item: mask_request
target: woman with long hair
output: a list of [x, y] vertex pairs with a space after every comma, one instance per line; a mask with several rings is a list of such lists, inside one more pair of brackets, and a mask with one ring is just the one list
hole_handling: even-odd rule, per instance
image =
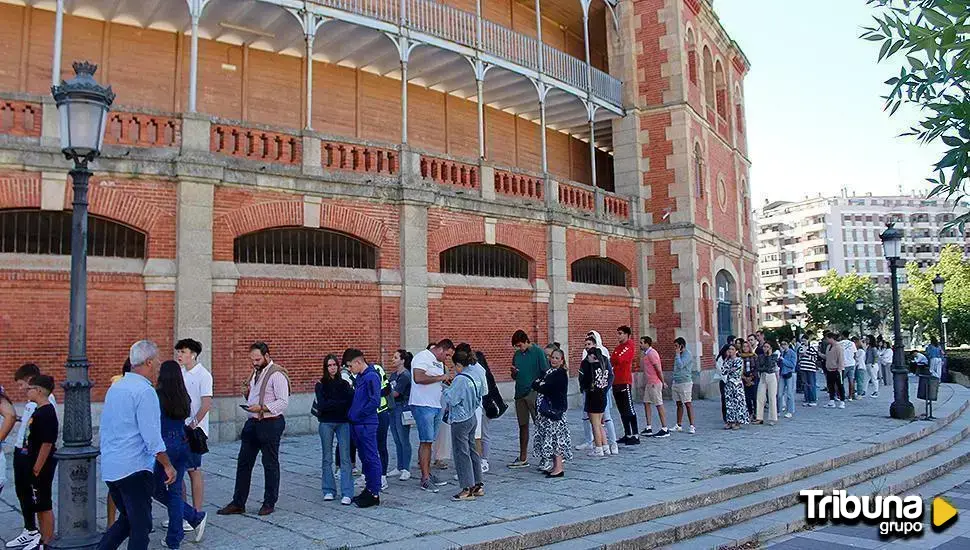
[[749, 341], [742, 340], [739, 356], [744, 365], [742, 372], [742, 384], [744, 388], [746, 404], [749, 416], [754, 419], [760, 378], [756, 363], [757, 356]]
[[483, 398], [483, 407], [481, 437], [481, 458], [482, 472], [486, 474], [489, 470], [488, 458], [490, 445], [489, 426], [492, 419], [486, 414], [484, 405], [486, 401], [495, 406], [497, 410], [504, 410], [504, 402], [494, 377], [488, 365], [487, 359], [483, 352], [476, 350], [475, 354], [477, 362], [485, 371], [488, 390]]
[[395, 446], [397, 463], [395, 469], [387, 473], [388, 477], [398, 475], [401, 482], [410, 479], [411, 475], [409, 471], [412, 453], [410, 438], [410, 424], [404, 424], [404, 413], [409, 410], [409, 400], [412, 382], [410, 373], [412, 354], [404, 349], [399, 349], [394, 352], [392, 361], [394, 369], [389, 376], [389, 382], [391, 389], [391, 396], [394, 400], [394, 407], [390, 409], [391, 416], [390, 429]]
[[779, 369], [778, 364], [778, 359], [770, 342], [765, 342], [762, 346], [763, 353], [755, 357], [755, 363], [759, 378], [755, 410], [756, 424], [764, 424], [764, 410], [766, 402], [768, 407], [768, 422], [771, 426], [778, 421], [777, 397], [778, 379], [777, 373]]
[[16, 412], [11, 401], [5, 393], [3, 387], [0, 385], [0, 492], [1, 494], [5, 483], [6, 471], [6, 460], [3, 451], [4, 442], [6, 438], [12, 430], [17, 420]]
[[726, 359], [726, 354], [727, 350], [731, 345], [732, 340], [728, 338], [728, 343], [722, 346], [718, 352], [715, 364], [715, 370], [712, 379], [718, 383], [721, 402], [722, 421], [726, 423], [727, 414], [725, 396], [725, 380], [721, 373], [723, 364]]
[[721, 373], [725, 386], [726, 419], [725, 424], [725, 429], [739, 429], [740, 425], [748, 423], [748, 416], [745, 401], [745, 396], [741, 379], [744, 363], [737, 355], [737, 348], [733, 345], [728, 345], [721, 368]]
[[347, 415], [354, 395], [353, 387], [342, 377], [340, 363], [335, 355], [331, 354], [324, 358], [322, 376], [315, 386], [316, 415], [319, 422], [318, 430], [322, 448], [322, 479], [321, 486], [324, 501], [331, 501], [335, 499], [336, 490], [333, 466], [333, 441], [337, 439], [338, 464], [344, 464], [340, 471], [341, 504], [350, 506], [354, 492], [354, 487], [351, 470], [350, 443], [350, 427]]
[[182, 499], [183, 479], [190, 450], [185, 430], [185, 420], [190, 414], [190, 397], [185, 387], [180, 365], [175, 360], [167, 360], [160, 365], [156, 387], [161, 413], [161, 434], [166, 447], [166, 452], [177, 474], [174, 482], [166, 486], [167, 477], [161, 464], [155, 463], [155, 483], [154, 498], [168, 509], [168, 525], [165, 543], [168, 548], [178, 549], [184, 537], [183, 520], [195, 529], [194, 542], [201, 542], [205, 527], [206, 514], [196, 510]]
[[539, 395], [540, 402], [537, 406], [538, 411], [533, 444], [533, 456], [539, 459], [541, 463], [551, 462], [551, 467], [546, 473], [547, 478], [560, 478], [564, 476], [564, 460], [570, 460], [572, 456], [570, 435], [565, 415], [567, 407], [568, 373], [564, 353], [560, 348], [554, 348], [549, 355], [550, 369], [540, 378], [533, 383], [533, 388]]
[[602, 457], [606, 454], [604, 450], [608, 448], [602, 422], [603, 414], [607, 405], [607, 395], [610, 384], [610, 373], [601, 350], [594, 345], [587, 347], [587, 355], [581, 364], [579, 372], [579, 381], [580, 389], [585, 395], [584, 411], [587, 413], [593, 434], [593, 446], [589, 456]]

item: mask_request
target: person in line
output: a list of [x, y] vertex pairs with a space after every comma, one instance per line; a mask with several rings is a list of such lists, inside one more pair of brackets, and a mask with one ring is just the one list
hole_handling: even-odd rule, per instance
[[715, 371], [713, 375], [712, 380], [718, 383], [721, 402], [722, 422], [726, 423], [727, 415], [725, 395], [725, 380], [721, 373], [724, 361], [726, 360], [726, 356], [727, 350], [730, 345], [732, 340], [729, 338], [728, 343], [722, 346], [719, 351], [715, 363]]
[[171, 549], [179, 549], [185, 534], [182, 523], [186, 521], [195, 532], [194, 541], [201, 542], [206, 524], [206, 514], [201, 512], [183, 500], [183, 480], [191, 453], [185, 431], [186, 421], [190, 416], [191, 406], [191, 398], [185, 386], [181, 367], [176, 360], [163, 361], [159, 368], [156, 389], [161, 413], [160, 420], [161, 433], [169, 459], [176, 472], [176, 480], [172, 483], [167, 483], [167, 476], [162, 465], [156, 461], [154, 468], [155, 472], [153, 497], [166, 507], [168, 512], [167, 532], [164, 544]]
[[860, 400], [865, 394], [865, 388], [868, 382], [868, 369], [866, 363], [866, 341], [858, 337], [853, 337], [851, 340], [855, 348], [853, 356], [855, 368], [855, 399]]
[[444, 400], [448, 408], [449, 421], [451, 428], [452, 446], [460, 491], [451, 498], [455, 501], [473, 500], [485, 495], [480, 455], [475, 443], [475, 435], [478, 419], [475, 412], [481, 408], [481, 401], [487, 386], [484, 369], [477, 365], [476, 357], [467, 344], [462, 344], [457, 347], [452, 360], [456, 369], [456, 375], [443, 391]]
[[[352, 477], [361, 475], [360, 469], [357, 466], [357, 450], [352, 437], [348, 436], [350, 441], [349, 445], [349, 464], [347, 467], [350, 469]], [[346, 381], [349, 386], [353, 388], [354, 381], [355, 377], [347, 365], [341, 365], [340, 370], [341, 378]], [[335, 455], [336, 466], [338, 470], [337, 475], [339, 476], [342, 471], [342, 456], [344, 456], [338, 439], [337, 447]], [[357, 484], [363, 486], [362, 481], [358, 480]], [[333, 355], [338, 364], [340, 359]], [[348, 434], [349, 432], [349, 423], [348, 425]], [[343, 464], [348, 464], [347, 462], [343, 462]]]
[[[26, 363], [19, 367], [14, 374], [15, 385], [26, 398], [26, 402], [20, 418], [20, 425], [14, 442], [13, 459], [13, 466], [14, 486], [23, 519], [23, 530], [18, 536], [7, 543], [6, 548], [39, 546], [41, 537], [32, 505], [33, 497], [30, 484], [31, 472], [33, 466], [28, 459], [25, 452], [30, 419], [36, 407], [26, 395], [32, 378], [41, 374], [39, 367], [32, 363]], [[51, 404], [57, 405], [52, 394], [50, 400]]]
[[763, 348], [763, 344], [756, 334], [748, 334], [747, 340], [755, 354], [760, 356], [764, 354]]
[[817, 347], [813, 341], [802, 345], [798, 354], [798, 369], [802, 376], [803, 384], [804, 406], [811, 407], [817, 406], [817, 390], [818, 354]]
[[[648, 336], [642, 336], [641, 341], [642, 358], [641, 363], [641, 370], [645, 373], [646, 383], [643, 394], [646, 423], [646, 427], [640, 434], [648, 437], [661, 438], [669, 437], [670, 435], [667, 425], [665, 411], [662, 400], [662, 389], [668, 386], [664, 380], [660, 355], [652, 345], [654, 340]], [[656, 406], [661, 426], [659, 432], [653, 433], [651, 422], [651, 405]]]
[[516, 414], [519, 430], [519, 455], [508, 467], [514, 469], [528, 467], [529, 423], [536, 420], [536, 404], [537, 394], [532, 388], [533, 382], [542, 376], [549, 367], [543, 350], [538, 346], [532, 343], [524, 330], [518, 330], [512, 335], [511, 342], [516, 351], [513, 357], [513, 364], [511, 375], [515, 383], [515, 404]]
[[[619, 451], [614, 422], [612, 418], [612, 408], [613, 403], [612, 392], [608, 392], [606, 405], [603, 415], [603, 427], [607, 443], [607, 453], [613, 455], [618, 455]], [[591, 450], [594, 446], [594, 441], [592, 428], [588, 416], [584, 413], [583, 421], [584, 435], [584, 443], [576, 446], [575, 450]], [[603, 344], [601, 335], [598, 331], [593, 330], [586, 333], [586, 340], [591, 341], [593, 345], [600, 349], [604, 358], [609, 358], [610, 352]], [[582, 359], [586, 358], [588, 348], [590, 344], [588, 342], [584, 344], [584, 350], [582, 355]], [[612, 373], [612, 364], [608, 365], [608, 367]]]
[[477, 423], [474, 435], [474, 445], [481, 459], [483, 444], [482, 440], [483, 432], [483, 420], [484, 416], [483, 407], [485, 401], [484, 396], [488, 391], [487, 384], [487, 373], [484, 367], [477, 361], [477, 356], [473, 351], [469, 343], [462, 343], [455, 346], [456, 354], [463, 351], [470, 357], [471, 364], [465, 366], [464, 370], [467, 374], [480, 375], [485, 382], [483, 392], [483, 400], [475, 411], [475, 415]]
[[250, 346], [250, 359], [254, 369], [243, 389], [243, 397], [248, 400], [245, 410], [250, 414], [241, 432], [233, 496], [231, 502], [216, 513], [220, 515], [244, 514], [251, 486], [252, 473], [257, 455], [261, 453], [265, 480], [263, 502], [258, 512], [260, 516], [272, 514], [279, 496], [280, 475], [279, 452], [281, 438], [285, 428], [284, 413], [289, 403], [290, 385], [287, 371], [271, 359], [268, 345], [263, 342], [256, 342]]
[[829, 395], [829, 402], [825, 407], [832, 408], [837, 407], [843, 409], [845, 408], [845, 390], [842, 378], [844, 374], [845, 366], [845, 359], [843, 349], [840, 343], [836, 340], [837, 336], [834, 332], [826, 332], [825, 337], [826, 341], [825, 362], [827, 390]]
[[878, 361], [879, 351], [875, 337], [871, 335], [867, 335], [867, 340], [865, 361], [867, 373], [867, 384], [863, 386], [863, 392], [867, 394], [872, 398], [877, 398], [879, 394], [879, 365]]
[[855, 377], [856, 363], [855, 356], [856, 346], [850, 337], [848, 329], [841, 332], [841, 339], [838, 343], [842, 349], [843, 355], [843, 363], [844, 367], [842, 380], [844, 385], [843, 392], [848, 401], [853, 401], [855, 393]]
[[795, 410], [795, 385], [796, 379], [795, 375], [797, 368], [797, 352], [789, 346], [789, 342], [785, 339], [782, 339], [778, 342], [780, 347], [778, 360], [779, 374], [777, 396], [777, 401], [778, 413], [783, 415], [786, 418], [792, 418]]
[[432, 445], [437, 436], [442, 416], [442, 382], [450, 380], [450, 375], [445, 373], [444, 362], [450, 360], [454, 352], [454, 343], [448, 339], [443, 339], [434, 345], [414, 355], [412, 362], [412, 383], [409, 403], [418, 433], [419, 444], [418, 459], [421, 474], [420, 489], [431, 492], [438, 492], [438, 486], [448, 484], [431, 474]]
[[892, 343], [888, 341], [882, 341], [880, 349], [878, 359], [881, 380], [884, 387], [892, 383], [892, 374], [893, 354]]
[[394, 404], [391, 409], [390, 428], [396, 451], [396, 468], [388, 472], [387, 476], [399, 476], [399, 481], [407, 481], [411, 478], [410, 466], [412, 451], [410, 439], [410, 432], [411, 424], [404, 424], [404, 413], [410, 411], [408, 404], [411, 390], [411, 368], [412, 354], [403, 349], [399, 349], [394, 352], [393, 361], [394, 370], [389, 377], [389, 383]]
[[930, 343], [926, 348], [925, 354], [929, 363], [930, 374], [938, 378], [942, 378], [942, 370], [944, 353], [936, 337], [931, 335], [930, 339]]
[[[335, 437], [338, 443], [337, 451], [343, 464], [351, 465], [350, 454], [350, 427], [347, 415], [354, 395], [354, 388], [340, 374], [341, 369], [337, 356], [330, 354], [325, 357], [323, 372], [314, 389], [316, 409], [316, 416], [319, 422], [318, 431], [321, 440], [322, 458], [321, 467], [322, 471], [321, 486], [324, 501], [334, 501], [336, 493], [336, 486], [333, 465], [334, 451], [333, 447]], [[351, 468], [344, 467], [339, 470], [341, 505], [351, 505], [353, 496], [354, 488]]]
[[54, 388], [54, 381], [52, 377], [40, 374], [30, 380], [27, 392], [28, 400], [36, 406], [30, 420], [26, 445], [23, 450], [31, 464], [31, 477], [29, 482], [33, 498], [32, 509], [36, 515], [40, 534], [40, 542], [32, 548], [47, 549], [54, 535], [54, 521], [52, 497], [52, 489], [57, 461], [55, 455], [59, 426], [56, 411], [49, 398]]
[[741, 424], [748, 424], [748, 417], [741, 377], [743, 368], [743, 362], [737, 355], [736, 345], [729, 345], [726, 351], [721, 372], [725, 385], [725, 397], [727, 409], [725, 430], [740, 429]]
[[481, 444], [481, 456], [482, 472], [487, 473], [490, 469], [488, 458], [490, 447], [490, 438], [489, 427], [491, 421], [500, 417], [507, 408], [493, 375], [488, 365], [487, 359], [483, 352], [476, 350], [475, 352], [477, 363], [485, 372], [488, 385], [488, 390], [483, 398], [483, 404]]
[[601, 350], [593, 344], [592, 339], [587, 339], [587, 354], [581, 364], [579, 371], [579, 381], [580, 391], [585, 394], [584, 410], [587, 414], [593, 434], [594, 445], [589, 454], [594, 457], [601, 458], [607, 454], [607, 445], [602, 420], [602, 416], [607, 404], [607, 396], [610, 384], [611, 372]]
[[[190, 430], [201, 429], [207, 439], [209, 436], [209, 414], [212, 405], [213, 387], [213, 379], [211, 373], [198, 361], [203, 349], [201, 343], [192, 339], [182, 339], [175, 344], [176, 359], [180, 365], [185, 387], [191, 400], [189, 417], [185, 421]], [[192, 493], [192, 504], [197, 511], [201, 511], [204, 500], [204, 481], [202, 467], [202, 454], [194, 453], [190, 448], [186, 466]], [[183, 528], [189, 530], [190, 525], [187, 521]]]
[[16, 423], [17, 419], [16, 411], [12, 402], [6, 394], [2, 386], [0, 386], [0, 494], [2, 494], [6, 479], [6, 456], [3, 449], [7, 438]]
[[633, 402], [633, 380], [632, 367], [637, 355], [636, 345], [632, 337], [632, 331], [629, 326], [624, 325], [617, 328], [618, 344], [612, 353], [610, 359], [614, 372], [614, 384], [612, 390], [613, 396], [619, 410], [625, 435], [616, 442], [628, 445], [640, 445], [637, 415]]
[[[111, 497], [109, 492], [106, 496], [106, 528], [110, 528], [116, 519], [117, 509], [115, 504]], [[126, 357], [122, 367], [122, 373], [112, 376], [109, 385], [112, 385], [122, 379], [126, 373], [131, 372], [131, 365], [130, 360]]]
[[743, 361], [742, 382], [745, 394], [745, 401], [749, 416], [752, 421], [755, 419], [755, 415], [760, 377], [757, 369], [756, 360], [759, 355], [755, 354], [754, 349], [751, 342], [756, 342], [755, 338], [751, 337], [747, 340], [741, 340], [738, 356]]
[[378, 374], [381, 383], [380, 390], [380, 399], [377, 411], [378, 415], [377, 438], [377, 447], [381, 462], [381, 491], [388, 489], [387, 477], [389, 460], [389, 454], [387, 444], [388, 434], [394, 402], [389, 379], [386, 372], [382, 366], [378, 364], [373, 364], [372, 366]]
[[689, 435], [696, 433], [692, 400], [692, 393], [695, 364], [693, 356], [686, 348], [686, 340], [679, 336], [675, 341], [676, 352], [674, 357], [673, 384], [671, 388], [672, 398], [676, 404], [676, 423], [673, 431], [679, 432], [683, 430], [682, 424], [685, 408], [689, 422], [688, 431]]
[[381, 463], [377, 440], [378, 426], [378, 410], [381, 399], [381, 378], [375, 368], [366, 362], [363, 352], [358, 349], [352, 348], [345, 350], [341, 362], [348, 366], [355, 376], [353, 400], [347, 414], [351, 429], [351, 435], [357, 447], [366, 484], [365, 488], [352, 500], [357, 507], [364, 508], [379, 505], [382, 486]]
[[778, 379], [777, 374], [779, 367], [771, 344], [767, 342], [761, 346], [762, 353], [756, 357], [755, 364], [759, 374], [760, 381], [758, 387], [755, 424], [764, 424], [764, 409], [767, 400], [769, 417], [768, 421], [769, 425], [774, 425], [777, 421], [777, 397]]
[[98, 550], [116, 550], [126, 541], [128, 550], [144, 550], [148, 548], [152, 521], [151, 504], [155, 483], [155, 466], [156, 460], [164, 473], [166, 486], [173, 484], [177, 478], [177, 473], [167, 454], [161, 427], [161, 410], [158, 396], [151, 381], [156, 378], [158, 348], [152, 341], [142, 340], [132, 345], [128, 357], [133, 368], [122, 379], [109, 387], [105, 397], [100, 424], [100, 446], [102, 479], [107, 483], [109, 492], [118, 509], [119, 517], [104, 533], [98, 546]]
[[538, 416], [533, 444], [533, 455], [543, 462], [551, 462], [552, 466], [546, 473], [547, 478], [564, 478], [564, 460], [572, 460], [572, 453], [570, 435], [565, 415], [567, 409], [568, 373], [564, 353], [558, 346], [549, 355], [550, 369], [532, 385], [539, 395]]

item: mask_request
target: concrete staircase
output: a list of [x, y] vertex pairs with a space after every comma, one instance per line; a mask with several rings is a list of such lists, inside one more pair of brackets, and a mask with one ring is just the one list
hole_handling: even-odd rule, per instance
[[683, 485], [670, 491], [645, 493], [559, 512], [411, 539], [402, 547], [429, 550], [437, 548], [497, 549], [547, 548], [551, 549], [630, 548], [643, 549], [670, 546], [676, 548], [719, 548], [768, 539], [806, 528], [804, 507], [797, 494], [804, 489], [849, 489], [853, 494], [904, 493], [931, 482], [927, 487], [944, 487], [939, 493], [965, 481], [946, 475], [970, 462], [970, 411], [970, 390], [957, 385], [945, 385], [953, 393], [945, 403], [938, 403], [933, 421], [915, 421], [862, 441], [852, 442], [764, 467], [758, 472], [730, 475]]

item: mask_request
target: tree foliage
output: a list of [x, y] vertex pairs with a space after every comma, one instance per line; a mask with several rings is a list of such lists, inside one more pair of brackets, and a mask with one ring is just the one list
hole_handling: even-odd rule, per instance
[[[944, 196], [949, 200], [960, 200], [966, 196], [965, 182], [970, 172], [968, 157], [970, 153], [970, 100], [968, 96], [970, 69], [970, 0], [867, 0], [875, 10], [874, 26], [865, 27], [861, 38], [880, 44], [878, 62], [891, 59], [902, 61], [898, 74], [884, 82], [889, 86], [885, 107], [892, 117], [903, 103], [915, 105], [922, 113], [922, 120], [903, 135], [913, 136], [922, 144], [941, 142], [945, 147], [945, 153], [934, 166], [935, 175], [927, 179], [934, 185], [931, 196]], [[962, 229], [970, 217], [969, 213], [960, 216], [953, 222]]]
[[906, 270], [908, 285], [901, 293], [901, 318], [905, 332], [909, 331], [918, 322], [923, 329], [924, 337], [931, 335], [940, 336], [937, 314], [938, 306], [936, 296], [933, 292], [932, 280], [938, 273], [946, 280], [942, 297], [943, 313], [948, 318], [947, 329], [947, 346], [970, 342], [970, 261], [964, 260], [961, 248], [955, 245], [948, 245], [942, 249], [938, 263], [921, 271], [914, 262], [907, 263]]
[[[871, 278], [857, 273], [851, 273], [841, 276], [831, 270], [819, 280], [819, 284], [826, 289], [820, 293], [804, 293], [802, 299], [806, 305], [809, 319], [809, 326], [819, 330], [831, 329], [855, 331], [861, 319], [865, 330], [875, 330], [885, 316], [885, 301], [883, 293], [877, 290]], [[856, 310], [856, 301], [861, 298], [865, 304], [862, 313]]]

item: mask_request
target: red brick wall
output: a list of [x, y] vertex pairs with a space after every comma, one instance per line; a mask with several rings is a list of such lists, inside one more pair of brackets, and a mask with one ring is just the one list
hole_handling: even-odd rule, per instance
[[249, 48], [247, 73], [244, 78], [248, 78], [248, 104], [249, 120], [254, 122], [300, 128], [303, 117], [300, 107], [301, 103], [301, 58], [284, 55]]
[[648, 158], [650, 169], [644, 175], [643, 184], [651, 186], [651, 198], [645, 203], [646, 211], [651, 212], [655, 223], [662, 219], [665, 207], [676, 211], [676, 204], [670, 188], [673, 184], [675, 175], [673, 170], [667, 167], [667, 156], [673, 154], [673, 143], [666, 138], [666, 131], [671, 123], [670, 113], [657, 113], [640, 116], [640, 130], [648, 132], [648, 145], [644, 146], [642, 154]]
[[[172, 110], [175, 96], [176, 46], [178, 36], [171, 33], [116, 24], [112, 24], [110, 30], [108, 65], [108, 80], [117, 95], [122, 105], [168, 110]], [[146, 60], [152, 60], [147, 65]]]
[[[570, 348], [569, 367], [570, 373], [575, 375], [578, 371], [582, 357], [586, 333], [592, 330], [599, 332], [604, 340], [604, 345], [611, 350], [618, 344], [616, 328], [626, 324], [633, 329], [633, 338], [639, 340], [639, 312], [637, 308], [632, 307], [630, 298], [624, 298], [585, 294], [577, 294], [573, 302], [568, 306]], [[635, 365], [633, 370], [638, 370], [639, 365]]]
[[[641, 0], [636, 4], [634, 17], [639, 17], [639, 24], [635, 32], [635, 38], [640, 47], [639, 54], [637, 58], [637, 67], [640, 101], [652, 105], [661, 104], [663, 100], [663, 92], [670, 89], [669, 77], [664, 76], [661, 71], [661, 66], [670, 59], [667, 50], [661, 48], [662, 40], [668, 33], [667, 24], [659, 19], [659, 12], [667, 2], [663, 0]], [[656, 143], [651, 135], [651, 143]]]
[[[713, 367], [715, 358], [711, 351], [715, 345], [717, 336], [715, 332], [716, 296], [715, 276], [711, 262], [710, 246], [699, 242], [696, 247], [697, 251], [696, 263], [697, 267], [696, 280], [698, 285], [697, 302], [697, 322], [702, 350], [702, 355], [700, 362], [703, 369]], [[704, 294], [704, 285], [707, 285], [707, 295]]]
[[0, 4], [0, 43], [3, 47], [5, 61], [0, 64], [0, 89], [9, 91], [19, 90], [20, 82], [20, 60], [22, 49], [26, 46], [26, 42], [23, 38], [23, 18], [27, 8], [6, 4]]
[[[713, 223], [722, 238], [736, 242], [739, 238], [738, 232], [739, 198], [734, 169], [733, 152], [719, 139], [711, 135], [708, 141], [708, 164], [710, 168], [711, 198], [714, 202], [713, 213]], [[723, 180], [725, 188], [725, 197], [724, 206], [722, 209], [718, 196], [718, 184], [719, 178]]]
[[[600, 234], [574, 229], [567, 229], [566, 237], [567, 249], [567, 279], [572, 280], [570, 267], [574, 261], [591, 256], [600, 257]], [[607, 258], [621, 265], [626, 269], [628, 278], [628, 287], [637, 288], [639, 277], [636, 266], [636, 245], [633, 240], [610, 238], [607, 241]]]
[[675, 284], [672, 279], [672, 270], [680, 267], [678, 257], [671, 253], [671, 246], [669, 241], [654, 241], [654, 253], [649, 266], [654, 272], [654, 280], [648, 287], [648, 298], [654, 301], [655, 309], [650, 318], [656, 333], [655, 346], [663, 358], [669, 358], [674, 352], [673, 341], [676, 337], [676, 329], [681, 327], [682, 315], [674, 310], [674, 301], [680, 297], [680, 289], [679, 284]]

